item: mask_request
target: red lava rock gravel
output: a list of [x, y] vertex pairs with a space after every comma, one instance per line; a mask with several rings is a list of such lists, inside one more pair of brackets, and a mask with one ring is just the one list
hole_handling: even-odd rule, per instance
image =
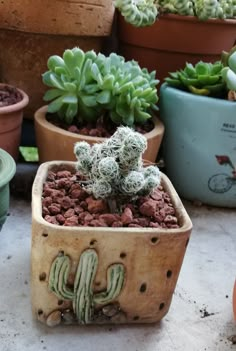
[[162, 228], [179, 228], [178, 221], [169, 195], [165, 192], [161, 186], [155, 189], [151, 195], [140, 198], [136, 201], [122, 206], [121, 213], [110, 214], [106, 200], [96, 199], [85, 191], [78, 182], [81, 178], [78, 173], [74, 174], [67, 170], [55, 172], [49, 171], [48, 176], [43, 188], [42, 203], [42, 214], [45, 220], [53, 224], [68, 226], [112, 227], [124, 227], [139, 228], [143, 227]]

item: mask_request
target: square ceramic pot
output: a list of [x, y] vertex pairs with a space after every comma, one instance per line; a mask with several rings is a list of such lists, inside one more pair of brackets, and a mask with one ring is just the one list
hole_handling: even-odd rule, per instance
[[32, 245], [31, 268], [32, 308], [35, 317], [50, 326], [62, 323], [68, 324], [73, 323], [85, 324], [98, 323], [148, 323], [157, 322], [168, 312], [192, 228], [192, 224], [178, 196], [168, 178], [162, 173], [162, 185], [171, 197], [181, 227], [177, 229], [143, 228], [73, 227], [58, 226], [47, 222], [42, 218], [42, 189], [49, 170], [75, 169], [75, 162], [47, 162], [40, 166], [33, 185], [32, 206]]

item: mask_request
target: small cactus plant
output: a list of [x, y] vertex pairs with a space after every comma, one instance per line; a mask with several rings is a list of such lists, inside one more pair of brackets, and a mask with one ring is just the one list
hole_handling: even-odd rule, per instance
[[181, 89], [185, 89], [195, 94], [202, 95], [213, 96], [217, 97], [223, 95], [225, 91], [225, 84], [222, 78], [222, 74], [223, 64], [219, 61], [212, 63], [208, 63], [200, 61], [194, 67], [191, 63], [187, 63], [184, 69], [175, 72], [169, 73], [170, 77], [164, 78], [168, 85]]
[[128, 127], [119, 127], [112, 137], [100, 144], [96, 144], [92, 146], [85, 142], [76, 143], [74, 149], [75, 154], [78, 160], [77, 165], [77, 169], [86, 177], [87, 181], [85, 187], [86, 191], [92, 193], [95, 198], [119, 200], [124, 199], [134, 199], [141, 195], [149, 195], [153, 189], [159, 185], [160, 181], [160, 174], [159, 169], [155, 166], [143, 167], [142, 155], [147, 146], [146, 138], [139, 133], [135, 132]]
[[87, 249], [81, 254], [74, 281], [73, 290], [67, 287], [67, 283], [70, 269], [70, 258], [63, 254], [59, 254], [54, 260], [51, 266], [49, 277], [49, 290], [55, 294], [61, 300], [73, 301], [73, 310], [77, 318], [78, 323], [83, 324], [88, 324], [92, 322], [94, 317], [94, 311], [95, 305], [99, 305], [99, 306], [108, 304], [119, 296], [120, 293], [124, 284], [125, 273], [125, 269], [123, 265], [118, 263], [109, 266], [107, 273], [107, 291], [95, 294], [93, 291], [93, 285], [98, 266], [98, 256], [95, 250], [91, 249]]
[[48, 112], [53, 113], [58, 113], [59, 117], [67, 124], [75, 123], [77, 119], [90, 122], [95, 121], [103, 114], [107, 114], [115, 124], [132, 126], [136, 123], [145, 123], [147, 119], [152, 117], [152, 112], [157, 110], [156, 104], [158, 100], [156, 85], [158, 81], [155, 77], [155, 71], [149, 73], [144, 67], [142, 70], [136, 61], [126, 61], [123, 57], [113, 53], [107, 57], [101, 53], [97, 54], [93, 51], [84, 52], [78, 48], [65, 51], [62, 57], [55, 55], [50, 57], [48, 61], [48, 66], [49, 70], [43, 74], [43, 82], [52, 89], [46, 92], [44, 99], [47, 101], [51, 101], [48, 107]]
[[124, 17], [127, 22], [135, 26], [139, 27], [152, 25], [155, 21], [159, 13], [170, 13], [187, 16], [195, 16], [202, 20], [207, 20], [211, 18], [216, 18], [223, 19], [236, 17], [236, 0], [138, 0], [134, 1], [130, 0], [116, 0], [115, 5]]

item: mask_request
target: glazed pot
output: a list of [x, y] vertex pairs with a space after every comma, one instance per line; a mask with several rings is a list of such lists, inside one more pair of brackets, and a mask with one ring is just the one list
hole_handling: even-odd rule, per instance
[[30, 102], [24, 116], [33, 119], [34, 111], [42, 105], [43, 101], [43, 96], [46, 90], [45, 84], [43, 85], [41, 76], [47, 69], [47, 60], [52, 55], [62, 55], [66, 49], [71, 49], [76, 46], [85, 51], [94, 49], [97, 52], [101, 51], [105, 37], [110, 35], [114, 12], [114, 7], [111, 0], [76, 0], [72, 1], [66, 0], [59, 1], [37, 0], [32, 1], [26, 0], [9, 0], [0, 2], [0, 11], [1, 15], [0, 30], [0, 58], [1, 80], [9, 84], [20, 87], [29, 94]]
[[127, 59], [136, 59], [142, 67], [146, 67], [150, 71], [155, 70], [158, 78], [162, 82], [164, 78], [168, 76], [168, 72], [173, 72], [183, 67], [186, 62], [196, 63], [201, 60], [211, 62], [220, 59], [222, 50], [229, 51], [235, 43], [236, 39], [236, 33], [235, 28], [236, 24], [236, 20], [223, 20], [211, 19], [207, 21], [199, 21], [196, 17], [175, 15], [171, 14], [161, 16], [152, 26], [140, 28], [135, 27], [125, 22], [124, 18], [119, 13], [118, 18], [118, 33], [120, 45], [120, 53]]
[[[31, 260], [31, 278], [32, 308], [34, 317], [47, 325], [52, 326], [62, 323], [68, 324], [73, 323], [87, 324], [96, 323], [150, 323], [159, 321], [168, 312], [189, 239], [192, 226], [191, 222], [178, 196], [168, 178], [163, 173], [161, 183], [170, 196], [181, 227], [176, 229], [148, 228], [72, 227], [55, 225], [45, 221], [42, 216], [42, 195], [43, 185], [49, 171], [68, 170], [75, 173], [75, 162], [47, 162], [40, 166], [34, 182], [32, 196], [32, 237]], [[83, 296], [79, 301], [81, 283], [77, 286], [75, 275], [78, 276], [79, 271], [83, 277], [88, 277]], [[65, 285], [63, 290], [67, 296], [63, 298], [58, 298], [59, 286]], [[77, 309], [78, 305], [84, 306], [85, 310], [94, 311], [94, 314], [84, 314], [84, 309]], [[112, 293], [119, 288], [119, 291], [112, 300]], [[89, 296], [85, 294], [89, 285], [89, 292]], [[63, 260], [63, 268], [58, 262]], [[88, 306], [89, 301], [93, 301], [92, 306]], [[69, 282], [71, 288], [68, 288], [67, 277]], [[53, 283], [58, 280], [58, 285]], [[75, 293], [69, 293], [69, 289]]]
[[[88, 136], [72, 133], [56, 126], [51, 123], [47, 121], [46, 117], [47, 109], [47, 105], [38, 110], [35, 114], [35, 128], [37, 145], [39, 150], [39, 159], [41, 163], [43, 162], [55, 160], [64, 160], [71, 161], [75, 160], [73, 149], [75, 143], [81, 141], [85, 141], [91, 144], [105, 141], [103, 138]], [[155, 162], [162, 139], [164, 132], [164, 127], [161, 121], [156, 118], [154, 121], [155, 125], [154, 129], [148, 133], [145, 134], [148, 142], [148, 148], [144, 154], [144, 159]], [[55, 140], [57, 144], [55, 148]]]
[[189, 200], [196, 201], [215, 206], [232, 207], [236, 207], [236, 174], [235, 170], [236, 164], [236, 140], [235, 136], [236, 130], [236, 103], [231, 101], [196, 95], [173, 88], [163, 84], [160, 91], [160, 116], [165, 126], [165, 136], [163, 142], [163, 155], [167, 174], [173, 183], [180, 196]]
[[16, 169], [16, 167], [15, 163], [13, 159], [7, 152], [2, 149], [0, 149], [0, 231], [6, 219], [9, 207], [9, 183], [13, 177], [15, 173]]
[[[0, 147], [7, 151], [15, 160], [17, 160], [21, 134], [21, 130], [23, 115], [23, 110], [27, 105], [29, 101], [28, 95], [22, 90], [18, 89], [22, 97], [22, 100], [15, 104], [3, 107], [0, 107]], [[6, 84], [0, 84], [0, 86], [6, 86]]]

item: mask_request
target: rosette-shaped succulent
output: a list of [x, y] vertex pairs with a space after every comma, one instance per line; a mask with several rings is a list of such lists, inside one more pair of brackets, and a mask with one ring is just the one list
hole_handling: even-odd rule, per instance
[[[86, 181], [84, 185], [85, 189], [97, 198], [106, 198], [116, 200], [124, 198], [135, 198], [140, 195], [147, 195], [160, 184], [160, 173], [158, 168], [154, 166], [143, 167], [142, 155], [147, 146], [146, 138], [140, 134], [127, 127], [119, 127], [112, 137], [100, 144], [96, 144], [91, 147], [85, 142], [80, 142], [75, 144], [74, 152], [78, 160], [77, 168], [82, 174], [86, 176]], [[86, 158], [87, 163], [84, 162]]]
[[175, 72], [169, 73], [170, 77], [165, 78], [165, 80], [170, 86], [182, 89], [188, 90], [193, 93], [198, 95], [219, 96], [225, 91], [225, 83], [223, 82], [222, 75], [223, 64], [219, 61], [212, 63], [208, 63], [200, 61], [194, 67], [191, 63], [187, 63], [184, 69]]
[[72, 123], [75, 117], [88, 121], [95, 121], [104, 113], [108, 114], [114, 123], [132, 126], [135, 123], [143, 123], [152, 116], [152, 111], [157, 109], [156, 104], [158, 100], [156, 85], [159, 83], [155, 78], [155, 72], [150, 73], [145, 69], [141, 69], [136, 61], [126, 61], [123, 57], [113, 53], [107, 57], [102, 54], [97, 54], [93, 51], [84, 52], [78, 48], [64, 51], [63, 57], [57, 56], [51, 56], [48, 61], [48, 65], [49, 71], [43, 74], [43, 82], [52, 89], [46, 92], [44, 99], [51, 102], [48, 107], [48, 112], [55, 113], [68, 124]]

